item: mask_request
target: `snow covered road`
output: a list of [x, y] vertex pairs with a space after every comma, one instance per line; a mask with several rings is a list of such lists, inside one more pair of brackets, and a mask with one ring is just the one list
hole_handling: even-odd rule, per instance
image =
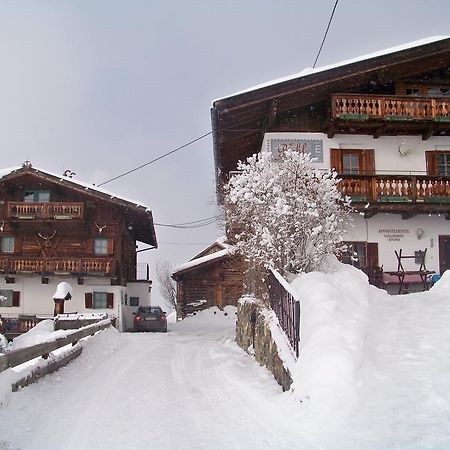
[[286, 417], [285, 413], [299, 414], [293, 404], [283, 395], [270, 374], [234, 344], [234, 314], [226, 315], [209, 311], [198, 317], [173, 325], [167, 334], [144, 333], [134, 334], [120, 334], [111, 329], [85, 344], [82, 355], [68, 366], [41, 381], [10, 396], [9, 405], [0, 409], [0, 449], [77, 449], [202, 449], [295, 448], [299, 430]]

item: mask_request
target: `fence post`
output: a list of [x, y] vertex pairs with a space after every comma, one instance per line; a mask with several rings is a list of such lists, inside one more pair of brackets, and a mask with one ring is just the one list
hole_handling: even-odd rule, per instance
[[299, 351], [300, 331], [300, 301], [295, 301], [295, 332], [296, 350], [295, 348], [297, 359], [299, 355]]

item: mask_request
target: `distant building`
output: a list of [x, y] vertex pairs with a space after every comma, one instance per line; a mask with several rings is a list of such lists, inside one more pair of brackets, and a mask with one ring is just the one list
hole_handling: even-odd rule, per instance
[[200, 310], [216, 306], [222, 309], [227, 305], [236, 305], [243, 292], [243, 274], [244, 268], [240, 258], [234, 254], [233, 248], [228, 245], [224, 239], [219, 239], [195, 256], [188, 262], [175, 268], [172, 277], [177, 283], [177, 317], [183, 318]]
[[[288, 147], [311, 153], [320, 169], [335, 168], [341, 178], [340, 189], [353, 199], [355, 225], [346, 238], [351, 250], [344, 259], [371, 274], [371, 282], [377, 282], [372, 276], [381, 265], [385, 271], [397, 271], [398, 261], [394, 251], [414, 257], [402, 261], [406, 271], [419, 271], [422, 262], [426, 268], [441, 274], [450, 266], [450, 37], [437, 37], [415, 42], [330, 66], [306, 70], [296, 75], [264, 84], [214, 101], [211, 111], [218, 192], [237, 166], [237, 162], [261, 151], [279, 152]], [[424, 262], [419, 255], [427, 249]]]
[[53, 315], [54, 306], [53, 297], [59, 283], [66, 282], [71, 286], [72, 298], [66, 302], [65, 312], [100, 312], [116, 318], [119, 329], [124, 330], [133, 326], [132, 312], [140, 305], [149, 305], [151, 284], [147, 265], [141, 266], [137, 265], [136, 242], [140, 241], [156, 248], [157, 244], [152, 214], [149, 208], [130, 200], [123, 199], [95, 186], [79, 182], [67, 176], [59, 176], [33, 167], [27, 162], [22, 167], [0, 170], [0, 295], [3, 300], [0, 304], [0, 316], [9, 318], [24, 315]]

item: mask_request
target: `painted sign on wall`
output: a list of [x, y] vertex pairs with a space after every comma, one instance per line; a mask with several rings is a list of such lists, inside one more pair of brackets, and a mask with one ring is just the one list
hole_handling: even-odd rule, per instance
[[323, 163], [323, 141], [320, 139], [268, 139], [268, 150], [275, 154], [285, 151], [289, 149], [300, 152], [309, 153], [314, 160], [317, 162]]
[[379, 229], [378, 232], [382, 236], [389, 241], [399, 241], [405, 238], [405, 235], [409, 235], [410, 231], [409, 229], [397, 229], [392, 228], [388, 229]]

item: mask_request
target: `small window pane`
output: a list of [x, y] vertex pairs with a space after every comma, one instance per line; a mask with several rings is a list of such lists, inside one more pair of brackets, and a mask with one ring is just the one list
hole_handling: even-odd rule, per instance
[[450, 153], [437, 153], [436, 156], [437, 167], [438, 175], [441, 176], [446, 176], [450, 175]]
[[107, 247], [107, 239], [105, 238], [95, 238], [94, 241], [94, 254], [99, 255], [106, 255], [107, 253], [108, 248]]
[[13, 291], [11, 290], [0, 290], [0, 307], [12, 307], [13, 305]]
[[107, 293], [105, 292], [94, 292], [93, 295], [93, 308], [96, 309], [106, 309], [107, 307]]
[[15, 238], [13, 237], [2, 237], [0, 241], [0, 249], [2, 253], [13, 253], [14, 251], [15, 242]]
[[342, 262], [346, 264], [352, 265], [360, 269], [366, 267], [366, 244], [362, 242], [355, 242], [351, 243], [347, 243], [348, 247], [346, 252], [342, 254]]
[[24, 196], [24, 201], [27, 202], [34, 202], [34, 191], [25, 191]]
[[130, 297], [130, 306], [135, 306], [133, 307], [139, 306], [139, 297]]
[[355, 154], [343, 154], [342, 156], [343, 172], [345, 174], [358, 174], [359, 172], [359, 155]]
[[46, 191], [38, 191], [37, 194], [37, 202], [47, 202], [47, 204], [50, 200], [50, 192]]

